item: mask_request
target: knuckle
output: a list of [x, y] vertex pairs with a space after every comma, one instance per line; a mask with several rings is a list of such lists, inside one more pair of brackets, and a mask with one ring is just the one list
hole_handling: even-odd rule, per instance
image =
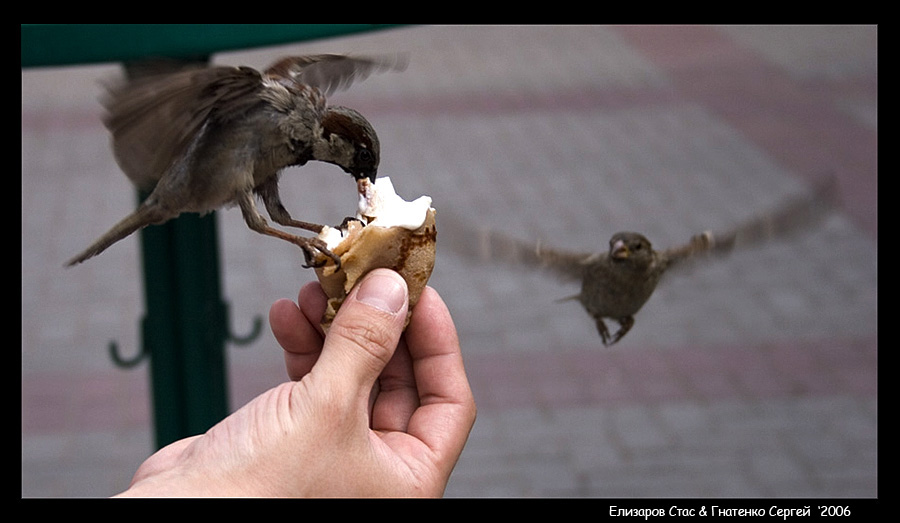
[[353, 321], [335, 322], [330, 329], [330, 334], [344, 340], [353, 347], [361, 352], [370, 356], [380, 365], [385, 365], [392, 356], [393, 347], [397, 342], [397, 336], [391, 328], [391, 322]]

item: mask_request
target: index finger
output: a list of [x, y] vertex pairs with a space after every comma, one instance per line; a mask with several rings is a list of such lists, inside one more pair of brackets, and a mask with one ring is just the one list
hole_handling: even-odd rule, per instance
[[325, 296], [318, 282], [305, 284], [299, 293], [299, 305], [287, 299], [277, 300], [270, 309], [269, 320], [272, 332], [284, 352], [287, 372], [291, 380], [298, 380], [308, 373], [317, 360], [322, 349], [323, 339], [321, 328], [315, 318], [320, 318], [325, 308]]

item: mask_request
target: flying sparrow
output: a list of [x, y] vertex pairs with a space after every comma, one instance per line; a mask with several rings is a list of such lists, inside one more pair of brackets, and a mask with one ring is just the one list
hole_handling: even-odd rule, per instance
[[185, 212], [207, 213], [229, 204], [238, 205], [248, 226], [254, 231], [294, 243], [303, 249], [307, 266], [318, 251], [330, 255], [321, 240], [297, 236], [271, 227], [256, 207], [254, 194], [262, 200], [271, 219], [278, 224], [318, 232], [323, 226], [293, 219], [280, 200], [278, 183], [281, 170], [289, 166], [302, 166], [312, 159], [337, 165], [356, 179], [375, 179], [380, 159], [380, 142], [371, 124], [356, 110], [327, 104], [326, 96], [376, 72], [401, 69], [405, 64], [395, 57], [382, 59], [328, 55], [282, 57], [262, 73], [249, 67], [214, 66], [188, 68], [173, 72], [146, 75], [110, 88], [104, 103], [107, 112], [104, 121], [112, 136], [112, 147], [118, 164], [137, 187], [151, 194], [132, 212], [84, 251], [67, 262], [68, 267], [99, 254], [115, 242], [148, 225], [165, 222]]
[[[771, 212], [749, 220], [733, 229], [719, 233], [708, 231], [693, 236], [686, 244], [662, 250], [654, 250], [650, 242], [644, 235], [634, 232], [620, 232], [613, 235], [605, 252], [577, 252], [555, 249], [509, 237], [494, 231], [481, 231], [478, 247], [480, 258], [549, 271], [564, 280], [581, 282], [580, 293], [561, 300], [577, 299], [594, 321], [604, 346], [611, 346], [623, 338], [635, 324], [634, 316], [650, 298], [664, 274], [688, 261], [727, 253], [739, 245], [749, 245], [792, 232], [822, 216], [828, 195], [833, 189], [833, 180], [829, 180], [821, 184], [812, 193], [789, 200]], [[619, 323], [619, 329], [611, 334], [605, 322], [605, 318]], [[460, 243], [457, 248], [466, 249]]]

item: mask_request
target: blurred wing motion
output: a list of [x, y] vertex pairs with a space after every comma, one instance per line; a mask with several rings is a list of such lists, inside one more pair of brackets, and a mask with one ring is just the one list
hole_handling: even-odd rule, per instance
[[[698, 259], [726, 254], [735, 249], [761, 244], [769, 240], [795, 233], [816, 223], [832, 207], [836, 197], [836, 183], [834, 177], [828, 176], [813, 187], [810, 191], [786, 200], [770, 212], [752, 218], [730, 229], [719, 232], [707, 231], [694, 235], [687, 243], [658, 251], [665, 270]], [[582, 278], [588, 268], [607, 258], [609, 253], [604, 250], [594, 252], [557, 249], [538, 241], [527, 241], [509, 236], [495, 230], [467, 226], [454, 219], [458, 232], [450, 247], [456, 252], [469, 258], [547, 271], [564, 280], [577, 281]]]
[[107, 85], [107, 95], [101, 100], [107, 112], [103, 121], [113, 136], [115, 156], [122, 169], [137, 187], [146, 191], [152, 190], [176, 158], [184, 156], [194, 140], [200, 137], [205, 126], [233, 121], [264, 102], [262, 95], [266, 88], [265, 79], [278, 82], [292, 89], [317, 88], [323, 96], [345, 89], [373, 74], [405, 69], [407, 62], [405, 55], [381, 57], [355, 57], [333, 54], [284, 57], [273, 63], [263, 73], [246, 66], [207, 66], [203, 64], [181, 64], [167, 60], [156, 60], [129, 67], [130, 79]]
[[833, 207], [837, 197], [836, 179], [832, 176], [826, 176], [815, 184], [809, 191], [786, 200], [769, 212], [751, 218], [731, 229], [719, 232], [706, 231], [693, 236], [687, 244], [666, 249], [660, 252], [667, 261], [669, 268], [679, 264], [708, 256], [724, 255], [737, 248], [749, 247], [762, 244], [770, 240], [786, 237], [813, 226]]
[[589, 267], [599, 259], [608, 256], [605, 252], [592, 253], [562, 250], [545, 246], [542, 242], [528, 242], [507, 236], [497, 231], [482, 229], [477, 231], [472, 245], [476, 250], [476, 257], [494, 263], [520, 266], [525, 268], [543, 270], [553, 274], [564, 281], [580, 281]]
[[[674, 267], [686, 266], [687, 262], [727, 253], [739, 246], [749, 246], [792, 233], [809, 226], [822, 217], [833, 197], [834, 179], [830, 178], [807, 194], [789, 200], [771, 212], [749, 220], [730, 230], [720, 233], [706, 232], [693, 236], [687, 244], [663, 250], [654, 250], [645, 236], [634, 232], [620, 232], [612, 235], [607, 252], [575, 252], [549, 248], [540, 243], [522, 241], [491, 230], [480, 230], [469, 233], [456, 232], [457, 236], [451, 243], [451, 248], [466, 256], [497, 263], [547, 271], [564, 280], [581, 282], [581, 291], [570, 298], [577, 300], [594, 320], [604, 345], [609, 346], [619, 341], [635, 324], [634, 316], [650, 298], [663, 275]], [[620, 324], [620, 329], [612, 334], [605, 323], [606, 318]]]
[[141, 72], [146, 75], [108, 87], [108, 94], [101, 100], [107, 112], [104, 121], [113, 138], [113, 149], [116, 159], [123, 171], [139, 189], [151, 191], [176, 159], [184, 156], [193, 141], [202, 135], [202, 129], [211, 121], [218, 122], [227, 121], [239, 116], [260, 102], [260, 98], [254, 95], [263, 89], [261, 73], [248, 67], [207, 67], [189, 66], [179, 71], [166, 73], [147, 72], [146, 66]]
[[391, 71], [402, 72], [408, 66], [408, 55], [400, 54], [381, 57], [357, 57], [333, 54], [321, 54], [317, 55], [284, 57], [273, 64], [266, 70], [267, 74], [290, 79], [295, 83], [318, 88], [325, 96], [349, 88], [351, 84], [362, 81], [373, 74]]

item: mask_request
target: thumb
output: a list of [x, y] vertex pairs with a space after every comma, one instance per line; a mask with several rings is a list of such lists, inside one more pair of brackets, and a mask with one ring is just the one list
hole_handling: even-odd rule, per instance
[[322, 353], [316, 365], [325, 376], [331, 376], [367, 395], [375, 380], [391, 358], [398, 343], [405, 323], [408, 307], [408, 292], [406, 282], [396, 272], [385, 269], [376, 269], [368, 274], [354, 287], [341, 306], [330, 327], [325, 339]]

